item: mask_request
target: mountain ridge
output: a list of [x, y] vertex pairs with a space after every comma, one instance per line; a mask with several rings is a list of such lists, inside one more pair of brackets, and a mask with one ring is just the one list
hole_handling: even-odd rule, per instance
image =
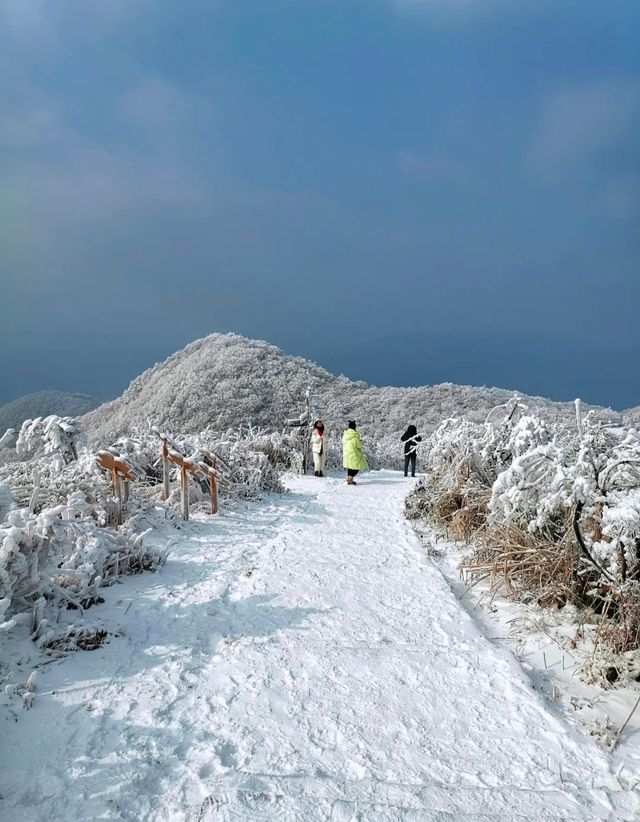
[[43, 390], [24, 395], [0, 406], [0, 436], [6, 429], [13, 428], [18, 430], [26, 419], [48, 416], [54, 414], [61, 416], [80, 416], [97, 407], [100, 403], [94, 398], [84, 393], [73, 393], [51, 390]]
[[[278, 429], [284, 428], [286, 419], [298, 416], [303, 409], [305, 392], [308, 387], [323, 398], [323, 408], [319, 413], [332, 431], [341, 430], [349, 418], [356, 418], [364, 434], [379, 439], [396, 436], [410, 422], [415, 422], [423, 433], [429, 433], [441, 420], [450, 416], [462, 416], [477, 420], [484, 419], [489, 410], [508, 401], [516, 392], [485, 386], [460, 386], [449, 383], [418, 387], [376, 386], [335, 375], [312, 361], [285, 352], [266, 341], [249, 339], [238, 334], [214, 333], [191, 343], [145, 371], [133, 380], [121, 396], [85, 414], [83, 420], [92, 440], [97, 443], [133, 433], [138, 428], [156, 424], [183, 433], [196, 432], [209, 427], [218, 431], [247, 424]], [[558, 403], [545, 398], [519, 394], [524, 402], [549, 418], [574, 416], [574, 403]], [[621, 415], [608, 409], [599, 409], [619, 421]]]

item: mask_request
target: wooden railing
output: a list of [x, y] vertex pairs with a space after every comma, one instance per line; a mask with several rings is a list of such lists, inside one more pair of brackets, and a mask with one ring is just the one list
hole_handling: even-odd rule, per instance
[[[211, 514], [217, 514], [219, 509], [218, 494], [218, 484], [225, 481], [224, 473], [230, 473], [230, 467], [214, 452], [203, 448], [204, 461], [195, 461], [185, 456], [169, 435], [160, 431], [156, 428], [151, 428], [161, 442], [162, 478], [162, 488], [161, 499], [166, 501], [171, 494], [170, 479], [171, 464], [176, 466], [179, 483], [181, 503], [181, 513], [183, 520], [189, 521], [189, 474], [198, 482], [206, 482], [209, 492]], [[133, 470], [118, 454], [107, 450], [97, 452], [96, 459], [98, 466], [110, 474], [113, 494], [116, 505], [116, 529], [122, 524], [125, 505], [129, 498], [130, 484], [136, 479]]]
[[130, 466], [109, 451], [99, 451], [96, 456], [96, 460], [99, 466], [110, 473], [112, 489], [116, 503], [116, 520], [115, 527], [117, 528], [122, 524], [123, 518], [123, 508], [129, 498], [130, 483], [134, 481], [134, 476]]
[[154, 427], [152, 430], [161, 441], [161, 454], [163, 469], [163, 489], [162, 496], [164, 500], [168, 499], [170, 492], [170, 464], [177, 465], [181, 498], [181, 509], [182, 517], [186, 522], [189, 518], [188, 474], [198, 481], [205, 480], [209, 488], [211, 514], [215, 514], [219, 511], [218, 500], [218, 483], [225, 480], [221, 473], [230, 470], [224, 461], [213, 452], [203, 448], [205, 460], [196, 462], [186, 457], [181, 452], [170, 436]]

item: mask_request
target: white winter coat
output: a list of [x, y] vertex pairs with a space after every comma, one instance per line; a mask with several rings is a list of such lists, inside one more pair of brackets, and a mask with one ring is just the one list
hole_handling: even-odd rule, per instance
[[326, 458], [326, 446], [327, 434], [321, 435], [315, 429], [311, 436], [312, 451], [315, 471], [324, 471], [324, 469]]

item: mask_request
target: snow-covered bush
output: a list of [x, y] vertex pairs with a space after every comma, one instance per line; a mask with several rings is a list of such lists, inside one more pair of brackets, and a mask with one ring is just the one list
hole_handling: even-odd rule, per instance
[[603, 646], [620, 654], [640, 647], [640, 436], [636, 430], [613, 425], [593, 411], [573, 422], [550, 422], [512, 404], [507, 404], [482, 424], [459, 419], [446, 420], [430, 437], [426, 445], [428, 479], [416, 491], [406, 506], [408, 517], [428, 517], [447, 529], [454, 538], [472, 540], [472, 548], [461, 568], [473, 576], [486, 576], [516, 598], [535, 598], [539, 604], [560, 606], [568, 602], [603, 613], [608, 623], [601, 633], [609, 642]]
[[84, 435], [80, 422], [75, 418], [52, 415], [44, 418], [39, 417], [32, 420], [25, 420], [21, 428], [16, 445], [17, 454], [22, 457], [34, 455], [40, 452], [49, 455], [57, 455], [60, 459], [60, 464], [66, 464], [77, 459], [79, 446], [84, 441]]
[[15, 438], [15, 429], [9, 427], [5, 432], [0, 438], [0, 450], [7, 448], [12, 444]]
[[87, 500], [93, 503], [101, 503], [104, 509], [111, 496], [110, 486], [105, 474], [98, 468], [94, 454], [86, 449], [81, 449], [78, 454], [78, 459], [66, 464], [60, 460], [59, 455], [41, 455], [31, 459], [24, 459], [6, 463], [0, 466], [0, 482], [9, 486], [17, 507], [37, 511], [66, 504], [70, 493], [74, 491], [81, 491]]
[[11, 428], [19, 430], [25, 420], [52, 415], [76, 418], [99, 406], [98, 400], [84, 394], [74, 394], [58, 391], [39, 391], [34, 393], [22, 396], [10, 402], [0, 406], [0, 431]]
[[3, 523], [13, 504], [13, 500], [10, 487], [5, 484], [0, 484], [0, 524]]
[[[162, 501], [163, 483], [162, 443], [157, 432], [148, 427], [102, 447], [125, 464], [134, 478], [124, 512], [124, 523], [114, 531], [117, 510], [110, 473], [99, 468], [95, 453], [86, 446], [78, 420], [52, 416], [23, 423], [14, 457], [0, 466], [0, 631], [10, 629], [33, 609], [33, 638], [46, 652], [61, 653], [73, 647], [94, 648], [103, 641], [105, 634], [100, 625], [89, 626], [80, 618], [86, 609], [102, 601], [98, 590], [121, 574], [155, 569], [166, 560], [166, 551], [155, 548], [148, 535], [158, 526], [170, 523], [182, 528], [177, 512], [179, 496], [175, 465], [169, 474], [174, 488], [166, 502]], [[218, 433], [209, 430], [170, 438], [171, 448], [194, 465], [215, 462], [220, 476], [219, 493], [224, 503], [282, 491], [281, 472], [300, 469], [301, 454], [298, 440], [290, 434], [269, 433], [261, 429], [245, 428]], [[193, 503], [209, 509], [208, 481], [204, 472], [196, 479], [189, 477], [189, 495]], [[69, 621], [68, 610], [80, 613]]]
[[[136, 485], [156, 487], [160, 494], [162, 478], [161, 441], [158, 434], [168, 437], [172, 449], [196, 465], [207, 460], [206, 453], [212, 453], [219, 461], [218, 469], [222, 478], [218, 492], [222, 499], [243, 499], [258, 498], [262, 493], [282, 492], [281, 474], [284, 470], [300, 471], [302, 456], [299, 440], [292, 434], [272, 433], [249, 427], [218, 432], [207, 430], [197, 434], [185, 434], [160, 432], [156, 433], [150, 428], [137, 430], [134, 436], [117, 439], [107, 450], [125, 462], [136, 476]], [[170, 478], [174, 489], [177, 484], [177, 469], [173, 465], [170, 470]], [[202, 491], [206, 491], [206, 484], [203, 477]], [[190, 485], [197, 484], [195, 480], [189, 479]]]
[[95, 510], [80, 492], [72, 492], [66, 505], [46, 509], [38, 514], [31, 514], [25, 509], [12, 511], [6, 524], [0, 527], [0, 621], [5, 627], [11, 627], [6, 618], [33, 605], [41, 599], [54, 609], [61, 604], [71, 603], [75, 607], [87, 607], [97, 595], [97, 588], [119, 574], [155, 568], [165, 560], [162, 553], [145, 545], [146, 532], [136, 534], [124, 529], [118, 532], [100, 526], [95, 518]]

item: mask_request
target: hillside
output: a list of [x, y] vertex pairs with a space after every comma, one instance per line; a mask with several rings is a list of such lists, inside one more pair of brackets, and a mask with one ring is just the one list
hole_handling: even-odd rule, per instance
[[628, 409], [623, 413], [624, 423], [631, 426], [636, 426], [640, 424], [640, 406], [632, 408]]
[[[218, 430], [247, 423], [278, 429], [282, 428], [287, 417], [297, 416], [302, 409], [305, 391], [308, 386], [323, 397], [323, 417], [330, 431], [341, 430], [348, 418], [356, 418], [363, 434], [378, 440], [396, 436], [413, 420], [422, 432], [429, 432], [445, 417], [456, 415], [482, 420], [491, 408], [508, 400], [514, 392], [500, 389], [446, 384], [422, 387], [376, 387], [331, 374], [320, 366], [299, 357], [287, 355], [273, 345], [232, 334], [213, 334], [192, 343], [136, 378], [120, 398], [105, 404], [85, 415], [84, 422], [93, 442], [100, 444], [151, 423], [184, 433], [196, 432], [208, 427]], [[571, 416], [575, 413], [571, 403], [556, 403], [537, 397], [524, 400], [548, 417]]]
[[8, 428], [19, 429], [24, 420], [47, 416], [53, 414], [64, 416], [80, 416], [93, 409], [98, 405], [98, 401], [86, 394], [69, 393], [58, 391], [39, 391], [21, 397], [0, 407], [0, 435]]

